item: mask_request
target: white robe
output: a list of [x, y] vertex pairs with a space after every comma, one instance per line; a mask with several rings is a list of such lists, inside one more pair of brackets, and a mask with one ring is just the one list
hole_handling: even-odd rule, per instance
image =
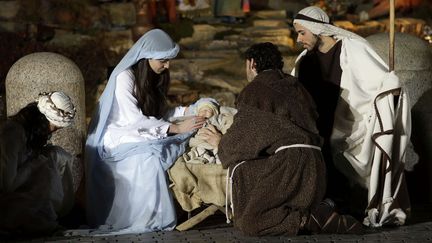
[[[140, 109], [136, 107], [137, 102], [132, 95], [133, 79], [130, 69], [142, 59], [169, 60], [177, 56], [180, 47], [161, 29], [152, 29], [139, 38], [114, 69], [100, 98], [89, 126], [85, 150], [86, 174], [86, 195], [88, 224], [92, 227], [98, 227], [94, 234], [103, 233], [115, 234], [124, 233], [138, 233], [162, 230], [171, 230], [175, 227], [176, 219], [172, 197], [169, 191], [166, 175], [166, 171], [183, 152], [191, 132], [169, 136], [165, 136], [169, 125], [165, 120], [143, 115]], [[184, 112], [182, 107], [168, 114], [166, 118]]]
[[[368, 189], [368, 201], [367, 216], [364, 221], [365, 225], [377, 227], [387, 224], [393, 224], [400, 225], [404, 224], [406, 218], [405, 205], [399, 205], [409, 201], [406, 195], [404, 177], [405, 151], [409, 141], [411, 130], [411, 124], [410, 107], [408, 103], [408, 97], [398, 78], [394, 73], [388, 71], [388, 67], [385, 63], [364, 39], [342, 38], [340, 61], [342, 72], [340, 87], [341, 93], [336, 109], [333, 129], [331, 137], [331, 144], [336, 166], [350, 178]], [[307, 50], [304, 50], [297, 59], [296, 64], [306, 54]], [[394, 105], [395, 93], [399, 94], [397, 105]], [[344, 160], [337, 159], [339, 154], [343, 154]], [[293, 69], [292, 74], [296, 76], [297, 70]], [[385, 182], [380, 184], [380, 178]], [[388, 171], [383, 172], [382, 167]]]
[[[92, 186], [88, 195], [93, 198], [89, 201], [92, 212], [89, 212], [91, 224], [100, 227], [92, 234], [114, 234], [137, 233], [164, 230], [172, 230], [176, 223], [176, 218], [171, 195], [168, 186], [166, 176], [166, 171], [172, 163], [164, 159], [166, 156], [164, 151], [155, 151], [150, 144], [145, 149], [138, 147], [141, 152], [132, 153], [114, 161], [106, 160], [94, 165], [93, 174], [90, 178]], [[106, 123], [106, 127], [102, 136], [103, 146], [103, 153], [106, 158], [115, 157], [116, 149], [124, 145], [155, 141], [161, 141], [165, 140], [170, 123], [165, 120], [143, 115], [142, 111], [137, 106], [137, 101], [133, 94], [134, 82], [135, 78], [131, 69], [126, 69], [117, 75], [112, 106]], [[178, 107], [168, 113], [166, 118], [184, 115], [185, 107]]]
[[[126, 143], [139, 142], [147, 140], [158, 139], [166, 137], [169, 126], [171, 123], [163, 119], [158, 119], [154, 117], [143, 115], [141, 110], [137, 106], [137, 101], [133, 94], [133, 90], [135, 77], [131, 69], [127, 69], [119, 74], [117, 77], [113, 106], [107, 121], [107, 128], [103, 137], [105, 150], [107, 151], [118, 146], [118, 145]], [[183, 116], [186, 107], [177, 107], [166, 116], [173, 117]]]

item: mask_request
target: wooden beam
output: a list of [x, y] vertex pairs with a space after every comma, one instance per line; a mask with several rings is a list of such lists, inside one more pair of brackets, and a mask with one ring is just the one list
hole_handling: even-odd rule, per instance
[[389, 62], [389, 72], [394, 71], [394, 52], [395, 32], [395, 0], [388, 0], [390, 1], [389, 18]]
[[184, 231], [189, 229], [193, 227], [204, 220], [208, 217], [214, 214], [215, 214], [215, 212], [219, 210], [219, 207], [215, 205], [211, 205], [205, 209], [201, 212], [194, 216], [189, 219], [176, 227], [177, 230], [180, 231]]

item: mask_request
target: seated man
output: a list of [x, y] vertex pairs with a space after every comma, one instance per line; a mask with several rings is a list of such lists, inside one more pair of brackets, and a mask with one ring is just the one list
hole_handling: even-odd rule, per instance
[[223, 136], [210, 126], [203, 128], [202, 135], [207, 142], [219, 148], [218, 154], [224, 168], [228, 168], [230, 186], [227, 191], [232, 203], [231, 207], [235, 227], [247, 235], [261, 236], [266, 235], [296, 235], [301, 229], [316, 233], [359, 233], [362, 229], [360, 223], [350, 216], [340, 215], [334, 211], [334, 205], [330, 200], [322, 201], [325, 191], [326, 178], [325, 166], [320, 149], [322, 142], [316, 126], [317, 113], [313, 100], [297, 79], [282, 72], [283, 63], [281, 54], [275, 45], [268, 42], [252, 45], [245, 53], [247, 78], [250, 82], [239, 95], [236, 102], [237, 113], [229, 130]]
[[76, 158], [60, 147], [48, 144], [48, 140], [54, 131], [72, 125], [75, 114], [75, 109], [69, 97], [63, 92], [42, 93], [36, 102], [30, 103], [16, 114], [10, 117], [0, 125], [0, 232], [15, 234], [49, 234], [58, 229], [57, 218], [67, 213], [73, 207], [74, 195], [72, 181], [71, 165]]

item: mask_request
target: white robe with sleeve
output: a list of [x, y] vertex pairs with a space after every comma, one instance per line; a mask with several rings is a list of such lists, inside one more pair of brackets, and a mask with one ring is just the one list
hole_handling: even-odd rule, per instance
[[[94, 234], [113, 234], [136, 233], [171, 229], [175, 226], [176, 220], [172, 199], [166, 181], [166, 170], [171, 164], [163, 159], [164, 155], [157, 155], [153, 152], [144, 151], [141, 153], [133, 154], [118, 161], [105, 163], [108, 169], [103, 180], [112, 180], [106, 185], [114, 190], [103, 195], [110, 197], [107, 210], [109, 212], [105, 218], [101, 218], [98, 225], [102, 225]], [[167, 133], [170, 123], [163, 119], [143, 115], [142, 111], [137, 106], [137, 100], [132, 94], [134, 86], [134, 75], [131, 69], [126, 69], [117, 76], [112, 106], [102, 138], [103, 142], [103, 153], [108, 157], [120, 146], [127, 144], [139, 144], [143, 142], [159, 141], [167, 137]], [[173, 111], [169, 111], [169, 117], [183, 116], [186, 107], [176, 107]]]
[[179, 51], [179, 46], [163, 31], [159, 29], [152, 29], [144, 34], [130, 49], [114, 69], [97, 105], [88, 129], [85, 151], [86, 177], [86, 210], [88, 224], [93, 228], [97, 228], [90, 234], [114, 234], [137, 233], [166, 230], [173, 230], [176, 224], [176, 217], [173, 200], [168, 186], [166, 171], [183, 152], [191, 133], [178, 134], [174, 136], [167, 136], [167, 131], [169, 124], [165, 119], [184, 112], [183, 108], [179, 108], [168, 114], [162, 119], [143, 115], [141, 110], [137, 108], [137, 101], [132, 95], [134, 77], [130, 68], [142, 59], [151, 59], [162, 60], [175, 58]]
[[[104, 137], [104, 147], [106, 151], [121, 144], [127, 143], [140, 142], [146, 140], [158, 139], [166, 137], [170, 123], [168, 121], [150, 116], [145, 116], [137, 106], [137, 101], [133, 94], [134, 82], [135, 78], [131, 69], [127, 69], [119, 74], [117, 77], [113, 106], [107, 121], [107, 126]], [[185, 107], [177, 107], [169, 113], [171, 117], [184, 116]]]

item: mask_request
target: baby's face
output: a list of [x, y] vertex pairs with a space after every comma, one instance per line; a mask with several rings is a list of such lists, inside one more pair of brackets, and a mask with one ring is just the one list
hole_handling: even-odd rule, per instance
[[207, 119], [213, 116], [214, 115], [213, 110], [208, 107], [203, 107], [198, 110], [198, 114], [196, 115], [203, 117], [207, 118]]

